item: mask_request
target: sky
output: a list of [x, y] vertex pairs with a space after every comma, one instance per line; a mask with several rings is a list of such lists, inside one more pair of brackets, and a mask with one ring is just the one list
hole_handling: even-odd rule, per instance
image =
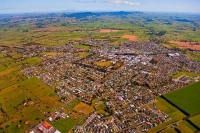
[[187, 12], [200, 13], [200, 0], [0, 0], [0, 14], [24, 13], [39, 12], [48, 12], [67, 11], [138, 11], [169, 12]]

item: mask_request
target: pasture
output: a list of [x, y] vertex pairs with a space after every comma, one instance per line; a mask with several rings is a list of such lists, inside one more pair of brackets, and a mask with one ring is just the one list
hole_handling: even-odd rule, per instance
[[197, 82], [195, 83], [182, 88], [169, 93], [163, 96], [180, 108], [191, 115], [194, 115], [200, 113], [200, 106], [198, 106], [198, 103], [200, 103], [200, 98], [199, 96], [200, 92], [199, 85], [200, 87], [200, 82]]
[[16, 64], [20, 65], [25, 64], [29, 66], [33, 66], [41, 62], [42, 60], [38, 57], [31, 57], [33, 58], [29, 58], [21, 61]]
[[197, 115], [190, 118], [188, 119], [191, 121], [197, 126], [200, 128], [200, 114]]
[[[53, 89], [50, 88], [38, 79], [34, 77], [20, 82], [18, 82], [8, 87], [1, 90], [0, 93], [0, 99], [1, 107], [5, 116], [10, 119], [5, 120], [2, 124], [0, 124], [1, 129], [5, 132], [22, 132], [26, 131], [29, 127], [34, 125], [40, 121], [45, 118], [46, 115], [51, 113], [54, 109], [55, 108], [61, 107], [63, 104], [58, 101], [59, 97], [56, 95], [51, 95], [55, 93]], [[25, 122], [28, 122], [28, 125], [25, 124]]]

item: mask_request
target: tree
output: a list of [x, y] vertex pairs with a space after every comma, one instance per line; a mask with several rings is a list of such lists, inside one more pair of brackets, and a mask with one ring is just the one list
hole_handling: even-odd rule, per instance
[[164, 30], [162, 30], [157, 33], [158, 36], [162, 36], [166, 34], [168, 32]]

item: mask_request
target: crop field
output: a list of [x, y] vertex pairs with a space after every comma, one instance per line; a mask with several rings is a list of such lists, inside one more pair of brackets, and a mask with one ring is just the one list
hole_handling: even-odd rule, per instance
[[138, 38], [139, 37], [132, 35], [124, 35], [122, 38], [128, 39], [130, 41], [138, 41], [137, 37]]
[[176, 44], [181, 48], [189, 48], [195, 50], [200, 50], [200, 44], [198, 44], [195, 42], [186, 42], [174, 41], [170, 41], [170, 43], [175, 44]]
[[199, 85], [200, 87], [200, 82], [199, 82], [192, 84], [175, 91], [172, 92], [165, 95], [163, 96], [183, 110], [191, 115], [194, 115], [200, 113], [200, 106], [197, 106], [198, 103], [200, 103], [200, 98], [199, 96], [200, 92]]
[[5, 88], [15, 84], [23, 81], [26, 80], [26, 77], [22, 75], [19, 71], [15, 71], [17, 72], [11, 72], [13, 73], [6, 74], [2, 76], [0, 76], [0, 90], [4, 89]]

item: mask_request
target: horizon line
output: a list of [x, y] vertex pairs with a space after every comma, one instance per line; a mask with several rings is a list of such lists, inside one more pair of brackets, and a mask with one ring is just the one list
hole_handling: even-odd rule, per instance
[[137, 12], [152, 13], [175, 13], [190, 14], [200, 14], [200, 12], [190, 12], [174, 11], [141, 11], [137, 10], [139, 11], [135, 10], [96, 10], [98, 11], [92, 10], [75, 10], [71, 9], [73, 10], [69, 10], [53, 11], [40, 11], [36, 12], [38, 11], [32, 12], [23, 12], [3, 13], [0, 12], [0, 15], [15, 15], [19, 14], [17, 15], [24, 14], [37, 14], [35, 13], [39, 14], [58, 13], [76, 13], [91, 12], [95, 13], [108, 12]]

